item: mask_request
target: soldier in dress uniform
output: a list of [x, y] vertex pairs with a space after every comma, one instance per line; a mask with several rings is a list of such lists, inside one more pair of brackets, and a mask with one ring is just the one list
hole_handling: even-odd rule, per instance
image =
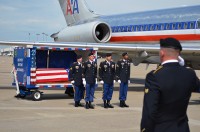
[[147, 74], [145, 82], [144, 99], [143, 110], [141, 124], [141, 131], [144, 132], [189, 132], [188, 118], [186, 113], [190, 97], [191, 97], [191, 92], [196, 90], [199, 86], [199, 81], [194, 71], [193, 70], [180, 65], [178, 62], [178, 57], [182, 51], [182, 47], [179, 41], [173, 38], [160, 39], [160, 55], [161, 65], [155, 70]]
[[112, 99], [113, 92], [113, 88], [115, 81], [115, 63], [111, 61], [112, 59], [112, 55], [111, 53], [107, 53], [106, 56], [106, 60], [100, 63], [99, 70], [99, 79], [101, 84], [103, 84], [103, 96], [102, 98], [104, 102], [104, 108], [115, 108], [110, 104], [110, 100]]
[[84, 79], [83, 80], [84, 84], [86, 84], [86, 96], [85, 98], [86, 104], [85, 108], [87, 109], [92, 108], [90, 109], [94, 109], [94, 106], [92, 104], [94, 96], [95, 88], [96, 83], [97, 85], [97, 64], [94, 60], [94, 56], [93, 53], [89, 53], [88, 58], [89, 56], [89, 60], [84, 63], [83, 66], [83, 75]]
[[128, 84], [129, 82], [130, 84], [130, 66], [131, 64], [129, 59], [128, 58], [128, 52], [127, 54], [126, 52], [122, 54], [123, 59], [122, 59], [117, 62], [116, 71], [116, 78], [117, 78], [119, 83], [120, 83], [119, 97], [120, 103], [120, 107], [129, 107], [125, 102], [127, 98]]
[[69, 75], [71, 82], [74, 86], [74, 92], [75, 90], [74, 95], [75, 107], [79, 107], [79, 106], [83, 107], [83, 106], [80, 102], [82, 98], [84, 91], [84, 89], [82, 77], [82, 57], [81, 55], [77, 55], [77, 62], [74, 62], [71, 68], [70, 69]]

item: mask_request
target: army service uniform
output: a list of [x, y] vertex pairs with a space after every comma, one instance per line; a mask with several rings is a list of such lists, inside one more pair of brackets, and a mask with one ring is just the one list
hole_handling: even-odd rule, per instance
[[103, 87], [103, 96], [102, 98], [104, 102], [104, 106], [105, 108], [110, 107], [108, 108], [113, 108], [112, 104], [111, 106], [110, 103], [111, 98], [112, 100], [113, 91], [113, 87], [114, 83], [113, 82], [115, 79], [115, 63], [111, 61], [110, 62], [106, 61], [104, 61], [100, 63], [99, 69], [99, 73], [100, 81], [104, 80], [102, 81], [104, 82]]

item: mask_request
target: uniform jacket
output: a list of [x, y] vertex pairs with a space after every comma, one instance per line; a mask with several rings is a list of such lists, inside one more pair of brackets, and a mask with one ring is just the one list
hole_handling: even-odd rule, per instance
[[195, 73], [192, 69], [188, 69], [179, 65], [178, 62], [172, 63], [167, 63], [162, 66], [159, 66], [158, 69], [147, 74], [145, 84], [145, 88], [144, 103], [141, 124], [141, 131], [148, 132], [189, 132], [188, 119], [186, 113], [190, 97], [191, 97], [191, 92], [198, 88], [199, 88], [199, 81]]
[[102, 80], [105, 82], [103, 83], [112, 84], [113, 82], [114, 79], [115, 81], [115, 63], [111, 61], [110, 64], [106, 61], [104, 61], [100, 63], [99, 70], [99, 78], [100, 82]]
[[70, 81], [74, 81], [73, 80], [76, 82], [73, 84], [78, 86], [83, 84], [82, 79], [82, 73], [83, 69], [82, 68], [82, 64], [77, 63], [79, 62], [74, 62], [70, 69], [69, 75], [70, 79]]
[[92, 64], [89, 60], [87, 61], [83, 64], [83, 76], [86, 80], [86, 83], [90, 84], [94, 84], [96, 82], [97, 74], [97, 63], [93, 61]]
[[127, 81], [130, 80], [130, 64], [131, 66], [130, 60], [126, 60], [126, 61], [122, 59], [123, 60], [121, 60], [117, 62], [116, 71], [116, 75], [117, 79], [121, 80], [121, 82], [125, 83], [129, 82]]

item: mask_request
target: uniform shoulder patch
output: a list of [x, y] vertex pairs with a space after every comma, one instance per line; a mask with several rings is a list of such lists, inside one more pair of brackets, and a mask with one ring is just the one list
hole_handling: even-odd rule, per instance
[[163, 68], [163, 66], [159, 66], [156, 70], [153, 71], [154, 74], [158, 72], [159, 70]]
[[146, 87], [144, 91], [145, 93], [146, 95], [149, 91], [148, 87], [147, 89]]

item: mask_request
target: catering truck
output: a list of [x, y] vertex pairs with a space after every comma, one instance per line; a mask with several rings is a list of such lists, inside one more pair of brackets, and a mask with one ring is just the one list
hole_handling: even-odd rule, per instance
[[22, 98], [26, 97], [27, 96], [31, 96], [34, 101], [37, 101], [42, 99], [42, 97], [43, 93], [39, 90], [45, 89], [60, 88], [66, 88], [65, 94], [66, 93], [71, 94], [70, 90], [71, 91], [73, 91], [73, 86], [69, 80], [69, 70], [72, 63], [76, 61], [76, 56], [79, 54], [83, 56], [83, 61], [86, 61], [89, 53], [92, 52], [96, 55], [97, 55], [97, 48], [81, 48], [59, 47], [53, 47], [47, 46], [49, 47], [33, 46], [27, 46], [25, 47], [15, 47], [14, 49], [13, 66], [14, 80], [15, 82], [17, 95]]

